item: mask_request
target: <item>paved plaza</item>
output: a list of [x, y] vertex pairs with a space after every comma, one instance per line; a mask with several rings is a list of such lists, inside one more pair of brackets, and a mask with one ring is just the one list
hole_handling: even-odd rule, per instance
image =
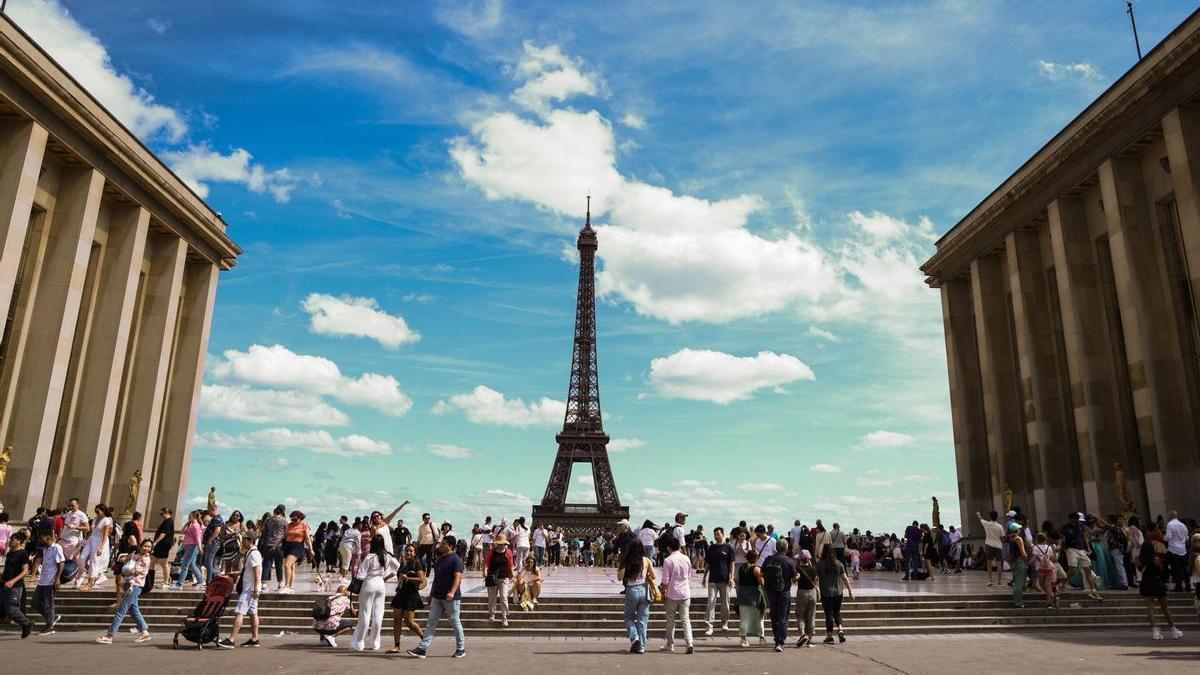
[[[475, 638], [468, 635], [466, 659], [449, 659], [454, 646], [451, 636], [438, 637], [427, 660], [321, 647], [311, 635], [291, 634], [264, 635], [259, 649], [173, 651], [168, 634], [158, 633], [149, 644], [133, 645], [131, 635], [121, 634], [112, 646], [95, 645], [87, 633], [67, 633], [21, 641], [12, 634], [0, 635], [0, 650], [13, 673], [60, 672], [64, 663], [87, 664], [90, 675], [136, 672], [176, 672], [218, 668], [225, 672], [321, 673], [351, 670], [356, 673], [395, 672], [401, 668], [443, 673], [510, 672], [534, 673], [659, 671], [698, 673], [876, 673], [1028, 673], [1033, 663], [1036, 671], [1047, 675], [1073, 673], [1195, 673], [1200, 665], [1200, 636], [1192, 633], [1177, 641], [1151, 642], [1147, 631], [1073, 632], [1058, 634], [972, 634], [907, 636], [852, 636], [846, 644], [799, 650], [791, 647], [780, 655], [765, 647], [740, 648], [734, 638], [698, 639], [696, 654], [650, 652], [641, 656], [628, 654], [626, 640], [606, 638]], [[661, 626], [653, 626], [651, 649], [661, 644]], [[410, 648], [415, 640], [409, 637], [405, 645]]]

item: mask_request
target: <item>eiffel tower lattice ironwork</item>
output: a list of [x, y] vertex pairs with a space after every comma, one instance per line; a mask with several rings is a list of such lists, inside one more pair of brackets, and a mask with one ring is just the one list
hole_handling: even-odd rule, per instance
[[[608, 457], [607, 446], [610, 439], [603, 429], [598, 385], [595, 292], [595, 253], [598, 247], [596, 231], [590, 225], [590, 196], [586, 220], [579, 234], [577, 244], [580, 264], [575, 327], [568, 396], [563, 429], [556, 437], [558, 449], [547, 487], [541, 503], [533, 506], [533, 522], [561, 526], [568, 535], [594, 535], [611, 528], [617, 521], [628, 517], [628, 507], [621, 505]], [[591, 465], [596, 500], [594, 504], [567, 504], [572, 469], [575, 463], [587, 463]]]

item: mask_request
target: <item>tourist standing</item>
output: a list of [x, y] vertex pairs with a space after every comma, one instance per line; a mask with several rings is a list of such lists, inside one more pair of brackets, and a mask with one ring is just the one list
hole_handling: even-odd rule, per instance
[[512, 538], [511, 542], [514, 561], [515, 565], [522, 565], [525, 558], [529, 555], [530, 549], [530, 530], [526, 525], [526, 521], [524, 517], [519, 517], [514, 521]]
[[[798, 576], [796, 568], [788, 553], [788, 541], [780, 538], [776, 543], [774, 553], [765, 560], [760, 567], [762, 572], [763, 583], [770, 611], [772, 630], [776, 652], [782, 652], [787, 639], [787, 631], [790, 620], [792, 599], [791, 589]], [[836, 522], [833, 531], [839, 532]], [[838, 550], [834, 547], [834, 556]]]
[[1137, 561], [1142, 545], [1145, 541], [1145, 537], [1140, 528], [1140, 522], [1137, 516], [1129, 516], [1127, 529], [1128, 545], [1124, 556], [1127, 581], [1128, 585], [1132, 587], [1137, 585]]
[[462, 658], [465, 654], [465, 638], [460, 619], [461, 597], [461, 581], [465, 568], [461, 559], [455, 552], [456, 540], [452, 537], [447, 537], [440, 542], [438, 551], [442, 555], [436, 562], [430, 597], [430, 606], [424, 636], [417, 647], [406, 652], [411, 656], [424, 659], [436, 633], [438, 623], [443, 616], [447, 617], [455, 633], [456, 649], [453, 658]]
[[[85, 512], [80, 509], [80, 503], [77, 498], [73, 498], [68, 501], [67, 510], [63, 517], [63, 524], [58, 536], [58, 542], [67, 560], [75, 560], [79, 557], [84, 545], [84, 536], [90, 532], [89, 520]], [[35, 527], [34, 532], [36, 537], [38, 531]], [[79, 563], [85, 562], [80, 558]]]
[[1012, 573], [1012, 595], [1014, 606], [1018, 608], [1024, 608], [1023, 597], [1026, 586], [1028, 565], [1025, 541], [1021, 535], [1021, 526], [1015, 522], [1011, 522], [1008, 527], [1009, 531], [1008, 540], [1008, 560]]
[[845, 533], [840, 528], [840, 524], [836, 522], [832, 524], [832, 529], [829, 534], [830, 538], [830, 544], [834, 549], [836, 559], [844, 565], [847, 564], [846, 552], [847, 541]]
[[618, 568], [618, 576], [623, 582], [625, 589], [624, 621], [631, 644], [630, 653], [644, 654], [647, 640], [650, 598], [650, 587], [656, 582], [650, 557], [645, 553], [645, 549], [636, 545], [630, 545], [623, 551]]
[[304, 560], [306, 554], [312, 555], [310, 529], [305, 520], [305, 514], [297, 509], [288, 514], [290, 521], [285, 528], [283, 547], [284, 561], [284, 587], [278, 591], [282, 593], [292, 593], [294, 588], [295, 571], [297, 563]]
[[175, 537], [175, 526], [172, 509], [163, 506], [160, 510], [160, 522], [155, 532], [152, 544], [152, 552], [153, 562], [158, 568], [161, 574], [161, 587], [166, 588], [170, 583], [170, 559]]
[[722, 617], [721, 631], [731, 630], [729, 623], [730, 619], [729, 592], [734, 585], [734, 554], [733, 547], [725, 541], [723, 528], [718, 526], [713, 529], [713, 542], [706, 548], [703, 582], [707, 589], [706, 618], [706, 636], [713, 636], [715, 614], [719, 601]]
[[1187, 552], [1189, 536], [1188, 527], [1179, 520], [1177, 511], [1169, 510], [1164, 535], [1164, 541], [1167, 547], [1166, 558], [1166, 564], [1173, 582], [1173, 592], [1191, 591], [1191, 584], [1187, 566]]
[[263, 592], [266, 585], [271, 579], [272, 567], [275, 571], [276, 590], [281, 590], [284, 586], [283, 561], [283, 540], [288, 522], [284, 515], [286, 511], [284, 505], [280, 504], [275, 507], [271, 516], [260, 523], [259, 540], [259, 549], [263, 559]]
[[534, 560], [537, 566], [540, 567], [545, 564], [547, 537], [546, 530], [544, 524], [538, 523], [533, 532]]
[[1106, 534], [1105, 541], [1112, 564], [1118, 590], [1126, 590], [1129, 586], [1129, 581], [1125, 563], [1126, 555], [1129, 545], [1128, 534], [1124, 518], [1116, 515]]
[[209, 520], [205, 526], [203, 538], [203, 559], [206, 583], [210, 582], [215, 576], [217, 572], [217, 563], [220, 550], [219, 538], [224, 522], [219, 513], [218, 505], [214, 503], [209, 506], [208, 511]]
[[843, 588], [851, 599], [855, 596], [844, 566], [836, 560], [832, 548], [828, 548], [816, 566], [816, 572], [819, 580], [820, 600], [825, 618], [827, 634], [824, 643], [833, 643], [835, 627], [838, 641], [845, 643], [844, 627], [842, 622], [841, 611], [843, 599]]
[[217, 646], [224, 649], [235, 649], [236, 640], [244, 621], [244, 616], [251, 616], [251, 637], [240, 646], [256, 648], [260, 646], [259, 635], [260, 620], [258, 613], [258, 602], [262, 580], [262, 569], [263, 561], [261, 552], [256, 548], [257, 541], [253, 530], [241, 539], [241, 552], [243, 557], [241, 575], [238, 584], [240, 589], [235, 607], [235, 616], [229, 636], [216, 642]]
[[[343, 582], [348, 584], [351, 577], [351, 572], [357, 568], [362, 546], [361, 535], [356, 523], [354, 527], [344, 524], [338, 546], [338, 555], [339, 575]], [[280, 585], [282, 588], [282, 577], [280, 577]]]
[[483, 573], [488, 596], [489, 621], [495, 622], [497, 601], [499, 603], [503, 627], [508, 627], [508, 596], [512, 587], [514, 560], [512, 552], [508, 547], [508, 538], [503, 534], [499, 534], [494, 538], [492, 547], [485, 555], [483, 563]]
[[204, 588], [204, 581], [197, 560], [203, 535], [203, 527], [201, 523], [201, 511], [194, 511], [189, 514], [187, 523], [184, 527], [181, 546], [183, 550], [179, 574], [176, 583], [171, 586], [176, 590], [181, 590], [189, 575], [192, 575], [192, 588]]
[[60, 618], [55, 611], [55, 595], [60, 583], [60, 570], [66, 559], [61, 547], [56, 541], [53, 530], [41, 532], [40, 541], [41, 549], [38, 555], [40, 566], [38, 584], [33, 595], [32, 604], [42, 616], [45, 622], [45, 628], [37, 634], [40, 636], [54, 635], [54, 628]]
[[386, 542], [391, 536], [376, 532], [371, 538], [369, 554], [360, 563], [357, 577], [363, 581], [359, 593], [359, 615], [358, 622], [350, 643], [350, 650], [363, 651], [368, 642], [372, 651], [379, 651], [386, 592], [385, 583], [393, 577], [399, 566], [396, 560], [386, 549]]
[[1138, 564], [1141, 580], [1138, 592], [1145, 601], [1148, 619], [1152, 630], [1152, 639], [1163, 640], [1163, 633], [1157, 625], [1154, 604], [1158, 604], [1166, 619], [1171, 637], [1177, 639], [1182, 638], [1182, 632], [1175, 626], [1167, 599], [1167, 584], [1169, 573], [1159, 560], [1153, 542], [1146, 541], [1139, 553]]
[[418, 526], [417, 539], [417, 549], [418, 555], [424, 566], [427, 575], [431, 571], [434, 560], [434, 552], [438, 539], [438, 535], [429, 513], [422, 513], [422, 523]]
[[[660, 651], [674, 651], [676, 621], [681, 619], [687, 654], [694, 653], [693, 635], [690, 617], [690, 580], [693, 568], [691, 560], [681, 549], [682, 542], [674, 536], [667, 536], [665, 542], [668, 555], [663, 561], [662, 570], [664, 604], [666, 617], [666, 640]], [[677, 528], [682, 528], [677, 516]]]
[[33, 624], [24, 613], [25, 597], [25, 580], [31, 570], [31, 559], [27, 546], [27, 536], [25, 532], [19, 531], [10, 536], [7, 543], [3, 573], [0, 577], [0, 608], [0, 615], [20, 626], [22, 639], [28, 638]]
[[90, 529], [89, 536], [79, 559], [87, 581], [80, 586], [80, 590], [91, 591], [97, 583], [103, 583], [107, 578], [104, 573], [109, 567], [111, 556], [111, 536], [114, 529], [114, 522], [112, 516], [113, 510], [111, 506], [101, 503], [95, 507], [95, 519]]
[[976, 515], [980, 521], [985, 537], [984, 541], [988, 579], [988, 586], [993, 586], [992, 575], [994, 569], [996, 573], [995, 585], [1002, 583], [1003, 569], [1001, 564], [1002, 554], [1002, 540], [1004, 536], [1004, 527], [997, 522], [998, 514], [994, 510], [988, 512], [988, 518], [984, 519], [977, 510]]
[[810, 532], [813, 537], [813, 552], [815, 557], [819, 559], [823, 558], [823, 553], [825, 548], [831, 546], [831, 535], [824, 527], [821, 520], [817, 519], [814, 527]]
[[421, 630], [415, 619], [415, 611], [424, 607], [419, 591], [425, 584], [427, 579], [424, 568], [418, 559], [415, 546], [410, 543], [403, 548], [399, 569], [397, 573], [398, 584], [392, 603], [394, 648], [387, 651], [391, 654], [401, 653], [401, 641], [403, 626], [407, 625], [416, 636], [420, 637]]
[[1045, 532], [1038, 532], [1036, 542], [1032, 548], [1031, 559], [1035, 568], [1036, 579], [1035, 587], [1044, 594], [1048, 608], [1057, 608], [1057, 599], [1055, 591], [1056, 559], [1053, 548]]
[[749, 647], [748, 637], [757, 636], [761, 641], [765, 640], [763, 621], [766, 605], [762, 590], [763, 580], [761, 571], [756, 564], [758, 559], [756, 550], [752, 549], [745, 552], [745, 562], [736, 568], [736, 595], [739, 612], [741, 647]]
[[816, 606], [819, 601], [819, 584], [816, 571], [812, 561], [812, 555], [807, 549], [800, 549], [796, 555], [797, 565], [797, 581], [796, 610], [797, 624], [802, 636], [796, 642], [797, 647], [813, 647], [812, 641], [815, 634], [815, 614]]
[[153, 543], [148, 538], [141, 542], [139, 550], [131, 555], [128, 561], [123, 564], [121, 575], [125, 583], [124, 595], [106, 633], [96, 638], [96, 643], [111, 644], [127, 613], [132, 614], [140, 634], [133, 641], [140, 643], [151, 639], [147, 623], [140, 610], [139, 599], [144, 587], [147, 575], [151, 568]]
[[751, 543], [754, 551], [756, 552], [759, 563], [774, 554], [776, 546], [776, 540], [768, 536], [766, 528], [762, 523], [755, 527], [755, 538]]
[[657, 530], [653, 522], [649, 520], [645, 520], [641, 528], [638, 532], [638, 539], [643, 548], [644, 557], [654, 560], [655, 554], [654, 546], [658, 536]]

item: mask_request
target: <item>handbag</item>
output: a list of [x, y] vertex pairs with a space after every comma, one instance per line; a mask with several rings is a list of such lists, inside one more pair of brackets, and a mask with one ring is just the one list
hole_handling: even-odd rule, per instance
[[145, 578], [141, 593], [141, 597], [144, 597], [152, 592], [155, 586], [156, 578], [155, 569], [152, 567], [148, 572]]
[[663, 601], [663, 596], [659, 587], [655, 584], [649, 581], [646, 582], [647, 598], [650, 600], [651, 604], [660, 603]]

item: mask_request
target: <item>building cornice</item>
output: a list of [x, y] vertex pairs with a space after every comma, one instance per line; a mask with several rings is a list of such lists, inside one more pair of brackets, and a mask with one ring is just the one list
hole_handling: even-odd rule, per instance
[[105, 178], [151, 211], [155, 219], [187, 241], [197, 253], [223, 269], [231, 268], [241, 250], [225, 232], [226, 223], [148, 148], [8, 17], [0, 14], [0, 75], [18, 85], [5, 93], [12, 95], [12, 103], [45, 128], [57, 140], [101, 171]]
[[1200, 10], [1191, 15], [1148, 54], [1105, 91], [942, 237], [937, 243], [937, 251], [921, 268], [932, 287], [963, 273], [973, 259], [985, 255], [999, 244], [1007, 234], [1042, 213], [1049, 203], [1085, 180], [1104, 162], [1157, 126], [1164, 115], [1190, 98], [1200, 89]]

